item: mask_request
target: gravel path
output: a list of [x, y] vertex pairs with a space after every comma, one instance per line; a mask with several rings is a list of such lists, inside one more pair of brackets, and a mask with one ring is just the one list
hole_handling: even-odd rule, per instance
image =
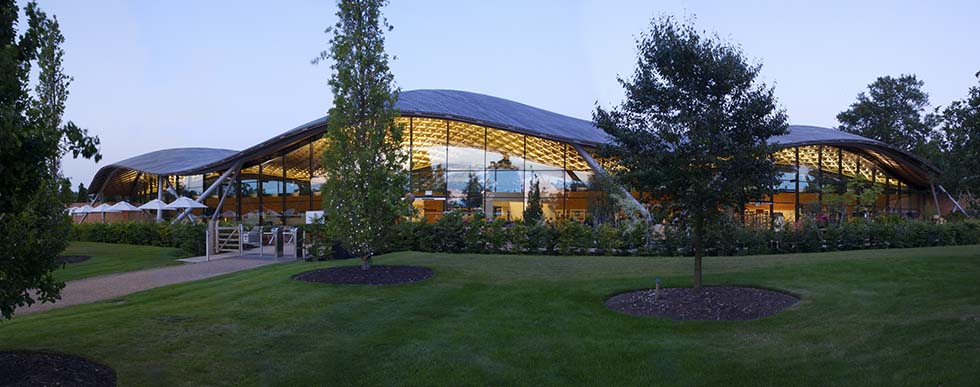
[[61, 299], [55, 303], [35, 304], [29, 307], [16, 310], [15, 315], [23, 315], [75, 305], [111, 299], [149, 289], [208, 278], [276, 263], [273, 259], [255, 259], [227, 258], [208, 262], [158, 268], [93, 277], [67, 282], [61, 293]]

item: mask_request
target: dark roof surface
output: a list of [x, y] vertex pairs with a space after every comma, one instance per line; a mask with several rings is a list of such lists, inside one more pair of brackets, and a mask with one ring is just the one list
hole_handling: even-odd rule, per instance
[[155, 151], [130, 158], [108, 165], [102, 168], [119, 167], [140, 171], [151, 174], [173, 175], [188, 171], [193, 171], [197, 169], [222, 160], [239, 152], [234, 150], [210, 148], [175, 148]]
[[429, 116], [450, 118], [547, 138], [590, 145], [602, 144], [609, 141], [609, 136], [602, 130], [594, 126], [592, 122], [563, 115], [505, 99], [476, 93], [452, 90], [413, 90], [402, 92], [396, 106], [405, 116]]
[[813, 126], [801, 125], [790, 125], [787, 134], [770, 138], [769, 144], [796, 145], [800, 145], [808, 143], [823, 143], [844, 141], [847, 142], [862, 142], [870, 144], [877, 144], [884, 145], [884, 143], [858, 135], [834, 129]]

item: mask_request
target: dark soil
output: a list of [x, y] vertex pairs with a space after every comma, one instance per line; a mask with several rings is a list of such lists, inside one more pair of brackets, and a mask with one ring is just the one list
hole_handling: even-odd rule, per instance
[[798, 298], [782, 292], [755, 288], [737, 287], [703, 287], [700, 295], [695, 295], [692, 288], [661, 288], [659, 298], [655, 298], [655, 291], [651, 289], [641, 290], [618, 294], [607, 299], [606, 306], [614, 310], [635, 316], [652, 316], [669, 318], [675, 320], [752, 320], [774, 314], [798, 302]]
[[116, 374], [113, 369], [75, 355], [28, 351], [0, 351], [0, 386], [116, 386]]
[[314, 270], [294, 275], [293, 279], [309, 282], [336, 284], [349, 284], [382, 285], [405, 283], [421, 281], [430, 278], [435, 274], [429, 268], [413, 266], [374, 265], [368, 270], [363, 270], [358, 266], [346, 266]]
[[68, 255], [66, 256], [58, 256], [57, 262], [61, 264], [71, 264], [83, 262], [89, 260], [92, 256], [80, 255]]

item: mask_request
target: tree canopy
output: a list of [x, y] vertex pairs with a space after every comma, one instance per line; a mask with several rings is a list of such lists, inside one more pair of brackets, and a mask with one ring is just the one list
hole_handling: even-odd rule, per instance
[[[54, 281], [50, 273], [58, 267], [57, 255], [64, 250], [70, 225], [59, 191], [61, 184], [60, 160], [66, 154], [99, 160], [98, 137], [92, 137], [72, 122], [62, 122], [71, 77], [64, 73], [62, 67], [63, 51], [60, 46], [64, 41], [57, 19], [46, 15], [32, 1], [25, 6], [27, 25], [22, 35], [16, 36], [20, 12], [13, 0], [0, 0], [0, 247], [0, 318], [9, 318], [16, 307], [41, 302], [52, 302], [56, 300], [63, 285]], [[31, 82], [32, 69], [36, 69], [36, 81]]]
[[907, 151], [923, 155], [925, 146], [932, 136], [933, 132], [926, 109], [929, 105], [929, 95], [921, 89], [925, 83], [912, 75], [902, 75], [897, 78], [886, 76], [880, 77], [868, 86], [868, 91], [859, 93], [856, 101], [846, 110], [837, 115], [841, 130], [884, 142]]
[[[934, 157], [934, 160], [944, 172], [938, 179], [949, 191], [975, 199], [975, 195], [980, 192], [980, 85], [975, 85], [969, 89], [967, 97], [961, 100], [954, 101], [937, 115], [940, 130], [942, 135], [936, 140], [938, 151]], [[976, 75], [980, 80], [980, 71]]]
[[370, 269], [370, 257], [382, 248], [396, 220], [410, 210], [410, 204], [403, 195], [407, 182], [407, 174], [404, 167], [407, 157], [401, 146], [404, 128], [394, 122], [398, 112], [394, 108], [398, 96], [384, 47], [384, 32], [392, 29], [382, 15], [381, 8], [388, 3], [383, 0], [340, 0], [338, 4], [338, 23], [326, 32], [333, 33], [328, 50], [321, 53], [314, 63], [324, 60], [333, 60], [331, 77], [329, 85], [333, 94], [333, 104], [328, 113], [326, 138], [327, 146], [322, 157], [326, 180], [322, 187], [326, 225], [329, 233], [339, 240], [349, 252], [361, 258], [363, 269]]
[[638, 191], [649, 192], [667, 206], [672, 218], [682, 227], [689, 227], [692, 233], [695, 268], [694, 287], [699, 290], [701, 283], [701, 241], [705, 232], [705, 225], [722, 215], [726, 208], [740, 207], [747, 198], [762, 198], [776, 182], [776, 170], [770, 158], [773, 150], [766, 141], [771, 137], [785, 133], [787, 126], [785, 113], [777, 107], [772, 89], [756, 81], [761, 65], [750, 65], [739, 48], [712, 35], [701, 35], [693, 25], [680, 23], [671, 18], [663, 18], [652, 22], [650, 30], [639, 38], [637, 66], [631, 79], [619, 79], [626, 92], [626, 99], [618, 108], [608, 111], [598, 107], [595, 116], [596, 124], [613, 137], [614, 144], [604, 150], [623, 167], [615, 169], [620, 179]]

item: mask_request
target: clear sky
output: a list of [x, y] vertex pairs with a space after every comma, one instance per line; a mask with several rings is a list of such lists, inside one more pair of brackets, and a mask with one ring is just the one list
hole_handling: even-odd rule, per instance
[[[980, 67], [980, 1], [680, 1], [442, 1], [396, 0], [384, 11], [395, 28], [388, 36], [388, 52], [397, 57], [391, 67], [402, 90], [429, 88], [457, 89], [498, 96], [575, 117], [590, 119], [596, 103], [606, 106], [617, 104], [623, 96], [616, 75], [630, 75], [635, 61], [635, 37], [647, 28], [651, 19], [661, 15], [695, 16], [698, 27], [741, 45], [747, 57], [763, 64], [762, 80], [775, 87], [776, 94], [794, 124], [837, 126], [836, 117], [878, 76], [914, 73], [924, 81], [934, 107], [964, 97]], [[326, 82], [330, 69], [311, 65], [309, 60], [326, 47], [325, 27], [336, 23], [334, 1], [110, 1], [40, 0], [40, 8], [59, 17], [66, 40], [65, 70], [75, 77], [65, 116], [101, 137], [104, 160], [98, 165], [89, 160], [65, 160], [65, 175], [86, 185], [100, 166], [149, 151], [190, 146], [242, 149], [325, 114], [331, 100]]]

